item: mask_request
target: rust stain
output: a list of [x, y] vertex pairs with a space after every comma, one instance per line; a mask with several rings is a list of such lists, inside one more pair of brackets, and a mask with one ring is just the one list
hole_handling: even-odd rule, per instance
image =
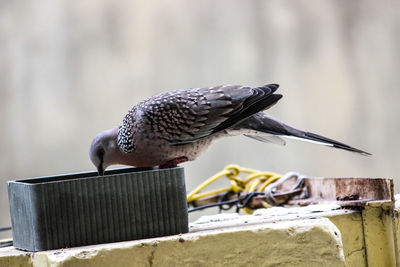
[[351, 195], [341, 196], [337, 196], [336, 200], [341, 201], [357, 200], [359, 199], [359, 195], [357, 194], [353, 194]]

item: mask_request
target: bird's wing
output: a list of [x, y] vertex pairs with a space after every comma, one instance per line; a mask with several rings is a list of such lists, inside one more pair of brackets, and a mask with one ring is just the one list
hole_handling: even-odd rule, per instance
[[179, 90], [172, 91], [155, 96], [143, 102], [139, 105], [146, 119], [153, 129], [159, 136], [175, 145], [179, 145], [189, 143], [210, 135], [224, 130], [242, 121], [260, 111], [269, 108], [279, 100], [282, 96], [274, 93], [279, 86], [275, 84], [272, 84], [254, 88], [244, 86], [232, 85], [219, 86], [208, 88], [202, 88]]

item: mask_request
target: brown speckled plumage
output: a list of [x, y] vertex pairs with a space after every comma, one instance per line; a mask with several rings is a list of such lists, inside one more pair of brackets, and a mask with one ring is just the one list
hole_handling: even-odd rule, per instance
[[[222, 137], [232, 135], [242, 134], [260, 141], [285, 144], [279, 136], [290, 136], [313, 141], [355, 152], [366, 153], [362, 151], [333, 140], [314, 134], [295, 129], [266, 115], [262, 111], [274, 105], [282, 96], [274, 93], [278, 87], [276, 83], [254, 88], [246, 86], [229, 85], [206, 88], [175, 90], [154, 96], [140, 102], [131, 109], [118, 127], [99, 134], [92, 143], [90, 151], [91, 159], [101, 172], [109, 165], [117, 163], [138, 166], [154, 166], [159, 165], [168, 167], [187, 160], [193, 160], [213, 142]], [[105, 153], [102, 159], [97, 156], [103, 149]]]

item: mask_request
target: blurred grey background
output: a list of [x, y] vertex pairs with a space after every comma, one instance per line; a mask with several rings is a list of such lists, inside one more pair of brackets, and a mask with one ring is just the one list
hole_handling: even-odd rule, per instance
[[[123, 1], [55, 1], [47, 0], [36, 2], [0, 0], [0, 213], [0, 226], [10, 225], [6, 181], [11, 179], [94, 170], [87, 154], [91, 140], [99, 131], [117, 126], [125, 113], [137, 102], [156, 93], [179, 88], [203, 87], [228, 83], [256, 86], [268, 83], [280, 83], [284, 98], [276, 105], [268, 113], [296, 127], [319, 133], [373, 153], [372, 158], [306, 143], [291, 141], [284, 147], [265, 144], [243, 137], [238, 137], [222, 140], [207, 151], [195, 162], [185, 163], [188, 191], [229, 163], [235, 163], [246, 167], [283, 173], [293, 170], [312, 176], [334, 176], [393, 177], [398, 184], [400, 144], [397, 140], [400, 124], [398, 103], [400, 99], [400, 1], [290, 1], [245, 1], [235, 0], [213, 1]], [[0, 237], [11, 236], [9, 232], [0, 233]]]

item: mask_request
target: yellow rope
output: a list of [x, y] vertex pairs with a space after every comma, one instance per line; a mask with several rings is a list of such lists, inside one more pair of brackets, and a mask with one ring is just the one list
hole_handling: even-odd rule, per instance
[[[187, 202], [190, 202], [204, 198], [205, 198], [226, 192], [242, 193], [261, 192], [270, 184], [281, 178], [281, 175], [275, 173], [269, 172], [259, 172], [261, 171], [241, 167], [236, 165], [228, 165], [220, 172], [210, 178], [201, 184], [197, 187], [191, 192], [187, 196]], [[230, 185], [229, 187], [225, 187], [223, 188], [200, 193], [202, 190], [214, 182], [224, 177], [229, 179]], [[244, 208], [244, 212], [251, 214], [252, 210], [248, 208]], [[245, 174], [250, 174], [244, 178], [240, 178], [239, 175], [244, 173]], [[263, 207], [267, 208], [271, 206], [263, 201]]]

